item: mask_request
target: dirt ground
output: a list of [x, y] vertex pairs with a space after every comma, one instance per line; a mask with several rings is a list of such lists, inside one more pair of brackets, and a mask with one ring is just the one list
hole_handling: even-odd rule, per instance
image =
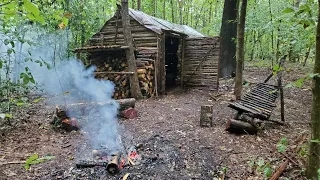
[[[257, 135], [250, 135], [244, 134], [240, 135], [228, 133], [224, 130], [226, 121], [235, 115], [235, 111], [226, 106], [233, 97], [233, 80], [220, 80], [220, 87], [218, 92], [211, 91], [199, 88], [184, 90], [178, 88], [171, 91], [164, 97], [146, 99], [137, 102], [136, 107], [139, 113], [139, 117], [131, 120], [123, 119], [118, 120], [125, 130], [120, 134], [132, 140], [128, 143], [132, 145], [142, 143], [143, 147], [139, 152], [143, 157], [141, 165], [125, 167], [119, 175], [111, 176], [101, 167], [82, 169], [77, 169], [74, 164], [81, 158], [78, 154], [79, 147], [85, 143], [82, 131], [74, 132], [65, 132], [52, 129], [49, 123], [52, 119], [54, 114], [54, 106], [46, 105], [45, 100], [18, 111], [11, 123], [7, 122], [2, 124], [0, 131], [0, 179], [121, 179], [127, 173], [131, 173], [128, 179], [219, 179], [264, 179], [267, 167], [275, 172], [288, 156], [290, 161], [281, 179], [305, 179], [301, 175], [305, 166], [306, 141], [308, 137], [311, 103], [310, 81], [302, 88], [293, 88], [285, 89], [285, 116], [286, 122], [284, 126], [274, 123], [265, 123], [264, 128], [259, 131]], [[209, 104], [214, 106], [213, 127], [199, 127], [199, 121], [200, 106]], [[247, 67], [245, 71], [244, 80], [251, 82], [261, 82], [271, 71], [260, 67]], [[25, 170], [23, 160], [36, 153], [40, 156], [52, 155], [56, 158], [32, 166], [29, 170]], [[303, 76], [301, 70], [295, 69], [285, 73], [284, 80], [286, 84]], [[281, 138], [287, 138], [288, 142], [287, 150], [283, 153], [278, 152], [276, 146]], [[278, 105], [270, 119], [280, 121], [279, 101]], [[251, 89], [248, 85], [245, 90]]]

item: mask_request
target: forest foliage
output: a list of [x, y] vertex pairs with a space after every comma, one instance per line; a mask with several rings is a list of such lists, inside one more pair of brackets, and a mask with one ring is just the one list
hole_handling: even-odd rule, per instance
[[[1, 97], [10, 98], [17, 92], [25, 92], [27, 84], [35, 82], [29, 69], [26, 67], [16, 75], [16, 71], [20, 61], [27, 61], [36, 63], [40, 66], [45, 65], [50, 69], [49, 59], [35, 59], [29, 51], [27, 55], [22, 53], [23, 46], [36, 46], [40, 44], [34, 36], [32, 38], [28, 37], [28, 33], [35, 32], [36, 36], [45, 36], [48, 34], [58, 34], [63, 32], [67, 35], [56, 41], [50, 41], [50, 45], [55, 48], [55, 43], [61, 43], [61, 41], [67, 44], [67, 56], [72, 56], [72, 49], [85, 45], [86, 41], [96, 32], [102, 27], [106, 20], [110, 18], [115, 12], [118, 1], [114, 0], [72, 0], [68, 1], [62, 0], [3, 0], [0, 6], [0, 77]], [[314, 59], [315, 45], [315, 31], [317, 8], [315, 0], [278, 1], [264, 0], [249, 0], [248, 2], [246, 26], [245, 31], [245, 61], [263, 62], [265, 64], [274, 65], [276, 61], [281, 55], [288, 54], [291, 62], [302, 62]], [[207, 35], [212, 36], [219, 34], [223, 9], [224, 0], [141, 0], [141, 10], [148, 14], [176, 23], [188, 25]], [[137, 9], [137, 0], [130, 0], [129, 7]]]

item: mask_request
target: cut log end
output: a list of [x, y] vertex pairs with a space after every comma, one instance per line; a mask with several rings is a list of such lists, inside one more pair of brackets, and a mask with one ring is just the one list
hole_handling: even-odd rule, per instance
[[249, 123], [232, 119], [231, 119], [227, 121], [226, 125], [225, 130], [230, 132], [242, 134], [256, 134], [258, 129]]

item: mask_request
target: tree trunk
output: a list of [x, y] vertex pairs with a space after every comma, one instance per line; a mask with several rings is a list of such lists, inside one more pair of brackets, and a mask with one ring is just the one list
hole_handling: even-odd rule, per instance
[[240, 14], [239, 13], [239, 18], [237, 26], [237, 54], [236, 56], [237, 60], [236, 77], [235, 88], [234, 92], [236, 97], [236, 99], [241, 99], [242, 88], [243, 74], [244, 54], [244, 34], [245, 24], [246, 14], [247, 0], [242, 0]]
[[132, 4], [130, 5], [132, 5], [132, 9], [135, 9], [135, 0], [132, 0]]
[[179, 14], [180, 24], [183, 24], [182, 19], [182, 1], [178, 1], [179, 5]]
[[153, 0], [153, 16], [156, 17], [156, 13], [158, 13], [156, 11], [157, 7], [157, 3], [156, 5], [157, 0]]
[[166, 0], [163, 0], [163, 19], [166, 20]]
[[137, 99], [141, 99], [142, 98], [142, 94], [139, 86], [139, 82], [136, 69], [136, 65], [134, 53], [133, 44], [133, 40], [130, 28], [130, 23], [128, 5], [128, 0], [122, 0], [121, 3], [122, 5], [121, 9], [121, 13], [123, 28], [124, 39], [125, 43], [125, 44], [130, 48], [126, 50], [126, 55], [127, 59], [128, 69], [130, 72], [134, 72], [134, 74], [130, 76], [130, 88], [132, 96]]
[[139, 10], [140, 12], [141, 8], [141, 0], [137, 0], [137, 10]]
[[170, 1], [171, 5], [171, 8], [172, 12], [171, 10], [172, 18], [171, 16], [172, 20], [171, 18], [173, 24], [175, 22], [174, 19], [175, 21], [174, 16], [174, 11], [173, 0]]
[[[269, 0], [269, 11], [270, 15], [271, 29], [271, 51], [273, 55], [274, 49], [274, 38], [273, 23], [273, 16], [271, 6], [271, 0]], [[272, 66], [273, 68], [274, 60], [274, 56], [272, 56]]]
[[[313, 96], [313, 100], [311, 116], [311, 140], [320, 140], [320, 110], [319, 112], [320, 106], [320, 77], [316, 76], [313, 81], [313, 87], [312, 92]], [[318, 174], [317, 172], [320, 167], [320, 146], [319, 142], [310, 142], [309, 149], [309, 157], [307, 169], [307, 177], [310, 179], [317, 179]], [[320, 0], [318, 0], [318, 22], [317, 26], [316, 43], [316, 55], [314, 67], [314, 73], [320, 73]]]
[[221, 54], [220, 71], [220, 75], [221, 77], [225, 77], [231, 75], [236, 69], [236, 57], [235, 59], [236, 51], [236, 44], [234, 40], [232, 39], [235, 39], [237, 35], [236, 21], [237, 13], [237, 0], [225, 0], [224, 5], [222, 21], [221, 29], [220, 33], [221, 41]]
[[305, 52], [305, 57], [304, 61], [303, 66], [305, 66], [307, 62], [307, 60], [309, 56], [311, 48], [309, 47], [306, 53]]

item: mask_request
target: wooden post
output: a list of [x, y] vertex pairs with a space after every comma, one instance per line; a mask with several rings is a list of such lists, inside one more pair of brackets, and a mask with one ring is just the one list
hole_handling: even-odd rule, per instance
[[181, 62], [181, 70], [180, 85], [182, 89], [183, 87], [183, 82], [184, 78], [183, 80], [184, 70], [184, 62], [185, 48], [185, 38], [187, 37], [183, 36], [182, 39], [182, 47]]
[[139, 82], [137, 74], [137, 70], [136, 65], [134, 53], [133, 42], [133, 40], [130, 28], [130, 22], [128, 6], [128, 0], [122, 0], [121, 3], [122, 4], [121, 11], [122, 22], [124, 39], [125, 44], [129, 47], [126, 51], [126, 55], [128, 64], [128, 69], [130, 72], [134, 72], [134, 73], [130, 78], [130, 88], [132, 96], [137, 99], [141, 99], [143, 97], [140, 89]]
[[[282, 83], [282, 74], [283, 70], [280, 70], [277, 75], [278, 75], [278, 84], [280, 95], [281, 111], [281, 121], [283, 122], [285, 121], [284, 112], [284, 97]], [[286, 56], [284, 56], [280, 61], [279, 67], [281, 67], [279, 68], [283, 67], [285, 59], [286, 59]]]
[[203, 127], [212, 127], [213, 110], [213, 106], [211, 105], [203, 105], [205, 106], [201, 106], [200, 119], [200, 126]]
[[161, 83], [160, 88], [160, 94], [164, 95], [165, 94], [166, 78], [166, 71], [165, 64], [166, 62], [165, 57], [166, 49], [165, 44], [166, 42], [165, 37], [166, 37], [165, 33], [163, 33], [162, 38], [162, 50], [161, 54], [162, 52], [162, 57], [160, 63], [160, 79]]

